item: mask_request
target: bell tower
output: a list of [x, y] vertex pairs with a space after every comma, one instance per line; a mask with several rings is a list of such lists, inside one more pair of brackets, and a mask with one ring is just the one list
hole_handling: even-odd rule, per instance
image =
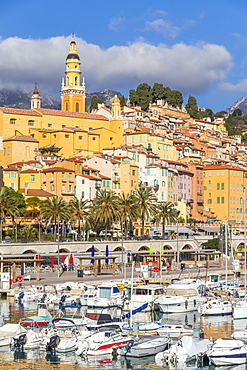
[[41, 100], [42, 100], [40, 95], [36, 84], [35, 83], [35, 87], [31, 98], [31, 109], [37, 109], [41, 108]]
[[84, 113], [85, 111], [86, 89], [84, 79], [83, 77], [82, 85], [80, 81], [81, 79], [81, 75], [80, 66], [81, 64], [80, 59], [77, 53], [76, 44], [75, 39], [74, 41], [74, 34], [70, 43], [70, 49], [66, 59], [66, 65], [65, 78], [62, 79], [61, 96], [61, 109], [64, 111], [77, 112]]

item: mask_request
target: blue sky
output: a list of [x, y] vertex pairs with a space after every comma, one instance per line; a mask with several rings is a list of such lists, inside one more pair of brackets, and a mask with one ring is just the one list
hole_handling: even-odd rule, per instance
[[131, 88], [136, 88], [141, 82], [146, 82], [151, 86], [156, 82], [182, 92], [186, 104], [189, 95], [195, 96], [200, 107], [211, 108], [215, 112], [225, 109], [238, 99], [247, 94], [247, 30], [246, 26], [247, 8], [247, 0], [153, 0], [131, 0], [120, 1], [104, 0], [78, 0], [74, 2], [62, 0], [43, 0], [39, 2], [31, 0], [1, 0], [0, 45], [0, 87], [21, 88], [32, 89], [36, 81], [40, 92], [49, 91], [59, 96], [60, 87], [65, 68], [64, 63], [68, 51], [71, 34], [75, 33], [77, 48], [82, 64], [82, 74], [85, 78], [88, 92], [100, 91], [106, 88], [119, 91], [126, 96]]

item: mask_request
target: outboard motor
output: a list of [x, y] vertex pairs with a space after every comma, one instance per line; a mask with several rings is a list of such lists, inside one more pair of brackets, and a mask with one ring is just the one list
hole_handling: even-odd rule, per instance
[[46, 299], [47, 295], [45, 292], [40, 299], [40, 303], [44, 303]]
[[60, 300], [59, 305], [61, 305], [65, 302], [66, 298], [66, 295], [62, 295]]
[[49, 342], [47, 343], [46, 347], [46, 351], [50, 352], [54, 352], [58, 345], [59, 345], [60, 341], [60, 337], [57, 335], [55, 335], [51, 337]]
[[21, 303], [23, 298], [24, 298], [25, 293], [24, 292], [20, 292], [18, 298], [18, 302]]
[[21, 350], [19, 349], [23, 350], [25, 343], [26, 345], [27, 339], [27, 335], [24, 333], [25, 334], [21, 334], [18, 338], [13, 338], [14, 341], [13, 346], [16, 349]]
[[135, 339], [131, 339], [127, 344], [125, 347], [124, 357], [125, 356], [126, 356], [128, 352], [129, 352], [135, 341], [133, 340]]

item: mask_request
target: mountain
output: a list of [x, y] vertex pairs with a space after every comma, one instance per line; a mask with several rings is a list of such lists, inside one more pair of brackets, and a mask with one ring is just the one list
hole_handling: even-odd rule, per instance
[[247, 96], [245, 96], [239, 99], [230, 106], [230, 108], [227, 108], [226, 111], [231, 114], [234, 110], [239, 109], [241, 109], [243, 115], [246, 115], [247, 113]]
[[[0, 107], [16, 108], [21, 109], [30, 109], [31, 105], [30, 100], [33, 92], [29, 90], [20, 89], [16, 90], [4, 89], [0, 90]], [[48, 93], [45, 93], [41, 95], [42, 99], [42, 103], [41, 104], [42, 108], [53, 109], [62, 109], [60, 108], [61, 106], [60, 99]]]
[[[28, 90], [20, 89], [16, 90], [2, 89], [0, 92], [0, 107], [16, 108], [21, 109], [30, 109], [31, 106], [30, 101], [32, 95], [32, 91]], [[105, 90], [98, 92], [91, 93], [87, 93], [86, 99], [86, 103], [87, 111], [89, 111], [92, 96], [96, 95], [99, 99], [103, 100], [106, 106], [110, 106], [112, 98], [116, 95], [119, 97], [123, 94], [112, 90], [106, 89]], [[51, 109], [56, 109], [61, 110], [61, 100], [57, 97], [48, 93], [41, 94], [42, 99], [41, 106], [42, 108]]]

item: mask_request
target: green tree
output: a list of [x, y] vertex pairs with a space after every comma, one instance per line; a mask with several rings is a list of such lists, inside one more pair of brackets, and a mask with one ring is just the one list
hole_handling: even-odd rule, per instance
[[88, 215], [89, 213], [89, 204], [88, 200], [84, 200], [82, 196], [79, 200], [76, 196], [70, 201], [69, 205], [71, 210], [71, 217], [77, 221], [78, 228], [77, 229], [79, 240], [81, 240], [81, 222], [83, 222]]
[[38, 197], [28, 197], [26, 200], [26, 214], [31, 216], [32, 218], [37, 217], [38, 217], [40, 213], [40, 209], [42, 202]]
[[54, 242], [56, 239], [56, 235], [57, 223], [58, 225], [58, 239], [59, 237], [59, 221], [67, 221], [70, 219], [71, 213], [70, 215], [70, 210], [66, 201], [62, 197], [54, 196], [55, 197], [46, 198], [46, 199], [41, 206], [41, 215], [44, 220], [51, 223], [52, 224], [54, 224]]
[[202, 248], [205, 249], [213, 249], [218, 250], [220, 249], [219, 244], [219, 239], [211, 239], [206, 242], [202, 243]]
[[138, 212], [140, 220], [141, 218], [142, 227], [141, 231], [142, 237], [144, 234], [144, 230], [145, 220], [147, 220], [150, 216], [155, 214], [157, 198], [154, 194], [151, 189], [146, 188], [140, 185], [138, 189], [135, 193], [136, 202], [138, 207]]
[[97, 109], [98, 109], [98, 104], [102, 104], [103, 102], [104, 101], [100, 99], [95, 95], [94, 94], [91, 100], [90, 107], [90, 112], [92, 112], [92, 110]]
[[235, 109], [232, 114], [233, 117], [237, 117], [242, 116], [242, 110], [240, 109]]
[[136, 106], [138, 101], [136, 91], [133, 89], [132, 88], [129, 92], [129, 97], [130, 105], [134, 107]]
[[126, 240], [128, 231], [128, 226], [132, 225], [133, 221], [138, 219], [139, 211], [136, 202], [136, 198], [134, 193], [133, 192], [131, 193], [126, 193], [128, 194], [123, 193], [119, 194], [118, 199], [118, 205], [119, 217], [121, 224], [122, 234], [124, 233]]
[[120, 96], [119, 101], [120, 99], [120, 106], [123, 107], [126, 105], [126, 100], [124, 96], [122, 96], [124, 95]]
[[[11, 217], [13, 222], [15, 217], [19, 215], [19, 209], [18, 205], [19, 205], [17, 201], [18, 199], [15, 191], [11, 191], [14, 190], [5, 186], [0, 188], [0, 219], [1, 217], [0, 224], [0, 242], [2, 242], [2, 229], [3, 221], [4, 223], [6, 217]], [[12, 232], [13, 234], [13, 230], [12, 228]], [[23, 194], [18, 193], [21, 195]]]
[[199, 119], [198, 108], [196, 98], [192, 96], [189, 96], [187, 105], [185, 106], [188, 113], [192, 118], [196, 118]]
[[159, 100], [165, 99], [165, 89], [163, 85], [164, 84], [158, 83], [154, 83], [154, 84], [151, 90], [152, 102], [152, 103], [156, 103], [158, 99]]
[[31, 225], [29, 225], [24, 227], [21, 234], [23, 238], [26, 238], [28, 240], [32, 240], [36, 239], [38, 234], [38, 230], [34, 227]]
[[170, 96], [170, 103], [173, 107], [177, 107], [181, 108], [183, 103], [183, 98], [182, 93], [176, 90], [172, 90], [174, 91], [171, 91]]
[[228, 114], [227, 113], [226, 111], [222, 111], [215, 113], [215, 117], [223, 118], [224, 117]]
[[118, 199], [117, 195], [111, 190], [103, 190], [101, 189], [96, 192], [96, 195], [92, 202], [93, 204], [91, 208], [91, 209], [95, 222], [97, 222], [105, 224], [105, 236], [107, 239], [107, 231], [109, 230], [115, 220], [116, 221], [118, 218], [118, 202], [117, 204]]
[[175, 207], [173, 203], [169, 201], [165, 202], [158, 202], [155, 214], [155, 221], [157, 222], [161, 222], [162, 224], [162, 237], [164, 240], [165, 234], [165, 225], [169, 222], [176, 222], [178, 219], [179, 212]]
[[143, 83], [139, 85], [138, 86], [136, 90], [137, 98], [137, 105], [141, 107], [141, 109], [145, 111], [146, 110], [148, 109], [151, 99], [151, 88], [147, 83]]

